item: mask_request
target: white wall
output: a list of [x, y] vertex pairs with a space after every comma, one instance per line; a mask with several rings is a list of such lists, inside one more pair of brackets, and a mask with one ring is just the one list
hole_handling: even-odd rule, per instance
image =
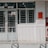
[[[19, 48], [39, 48], [41, 46], [38, 44], [19, 44]], [[0, 44], [0, 48], [11, 48], [11, 44]], [[17, 48], [13, 45], [12, 46], [13, 48]]]
[[22, 44], [18, 45], [21, 47], [18, 48], [39, 48], [41, 46], [38, 44]]
[[[36, 2], [36, 18], [37, 16], [36, 21], [36, 41], [38, 41], [40, 43], [45, 43], [45, 2], [41, 1], [40, 2]], [[38, 19], [38, 12], [43, 12], [43, 19]]]
[[18, 39], [20, 43], [27, 43], [25, 42], [31, 43], [32, 42], [33, 43], [34, 42], [36, 37], [35, 36], [36, 28], [35, 23], [31, 24], [19, 24], [17, 28], [18, 35]]
[[11, 45], [9, 44], [0, 44], [0, 48], [11, 48]]

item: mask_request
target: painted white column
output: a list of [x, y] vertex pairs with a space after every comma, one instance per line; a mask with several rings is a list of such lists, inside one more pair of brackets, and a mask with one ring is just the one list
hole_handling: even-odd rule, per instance
[[7, 14], [8, 16], [7, 11], [5, 11], [5, 26], [6, 38], [8, 41], [8, 19]]

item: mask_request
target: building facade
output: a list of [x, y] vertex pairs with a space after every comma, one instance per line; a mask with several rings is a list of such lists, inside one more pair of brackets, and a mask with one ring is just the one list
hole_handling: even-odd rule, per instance
[[[46, 0], [3, 0], [5, 1], [1, 0], [0, 1], [0, 48], [41, 48], [40, 45], [40, 44], [44, 44], [43, 45], [47, 47], [45, 48], [48, 48], [48, 43], [47, 45], [48, 42], [48, 1]], [[44, 45], [45, 43], [46, 45]]]

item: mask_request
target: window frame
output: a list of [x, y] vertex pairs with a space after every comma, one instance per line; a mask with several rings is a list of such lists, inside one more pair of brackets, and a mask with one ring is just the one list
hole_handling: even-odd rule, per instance
[[[7, 9], [3, 10], [5, 9], [0, 9], [0, 11], [3, 11], [4, 12], [5, 20], [5, 31], [3, 32], [8, 32], [8, 11], [15, 11], [16, 12], [15, 21], [16, 19], [15, 24], [16, 24], [15, 27], [15, 33], [16, 31], [17, 20], [17, 10], [15, 9]], [[2, 30], [0, 33], [3, 33]], [[1, 26], [1, 28], [2, 28], [2, 27]], [[4, 28], [4, 27], [3, 26], [3, 28]]]
[[[21, 23], [21, 16], [20, 12], [21, 10], [25, 10], [25, 18], [26, 16], [26, 10], [24, 9], [20, 9], [19, 12], [19, 23]], [[25, 21], [25, 23], [26, 23], [26, 22]]]
[[[30, 19], [28, 18], [28, 14], [27, 14], [28, 10], [33, 10], [35, 15], [35, 8], [21, 8], [21, 9], [19, 9], [19, 24], [26, 24], [26, 23], [30, 23], [30, 22], [27, 21]], [[20, 12], [21, 10], [25, 10], [25, 15], [26, 15], [26, 23], [22, 23], [20, 22], [21, 19], [20, 19]], [[31, 22], [31, 23], [34, 23], [35, 19], [34, 20], [33, 22]], [[35, 18], [35, 17], [34, 17]]]
[[[17, 20], [16, 22], [17, 18], [16, 20], [17, 16], [15, 14], [15, 26], [10, 27], [12, 26], [9, 27], [8, 25], [8, 29], [10, 28], [14, 29], [12, 28], [15, 28], [15, 33], [16, 31], [16, 26]], [[10, 11], [12, 12], [12, 11], [16, 12], [16, 14], [18, 13], [14, 10], [10, 10], [8, 11], [6, 12], [8, 13]], [[9, 29], [8, 32], [10, 32]], [[8, 16], [7, 17], [8, 19]], [[7, 21], [8, 23], [8, 20]], [[12, 32], [12, 31], [11, 30], [11, 32]]]
[[[1, 28], [0, 32], [6, 32], [5, 31], [5, 23], [4, 21], [4, 26], [0, 26], [0, 30]], [[4, 18], [5, 16], [4, 12], [6, 11], [2, 11], [3, 13]], [[4, 27], [4, 31], [3, 30]], [[1, 12], [1, 11], [0, 10], [0, 12]], [[5, 22], [5, 19], [4, 20]]]
[[[16, 3], [16, 8], [12, 8], [10, 9], [10, 8], [0, 8], [0, 11], [4, 11], [5, 12], [5, 18], [7, 18], [5, 21], [5, 33], [7, 31], [8, 32], [8, 26], [7, 25], [8, 25], [8, 22], [7, 21], [8, 21], [8, 18], [6, 17], [9, 14], [7, 13], [8, 11], [16, 11], [18, 13], [16, 14], [16, 19], [15, 19], [16, 21], [15, 22], [16, 24], [18, 24], [18, 19], [17, 19], [18, 17], [17, 17], [18, 15], [17, 14], [19, 13], [19, 24], [28, 24], [27, 10], [34, 10], [34, 14], [35, 14], [35, 8], [18, 8], [18, 2]], [[20, 10], [25, 10], [25, 16], [26, 16], [26, 23], [22, 23], [20, 22]], [[35, 17], [34, 17], [34, 20], [35, 20]], [[19, 10], [19, 12], [17, 10]], [[5, 3], [5, 2], [2, 2]], [[30, 23], [29, 23], [30, 24]], [[15, 26], [16, 26], [16, 25]], [[16, 28], [16, 27], [15, 27]], [[7, 28], [7, 29], [6, 29]], [[16, 31], [15, 31], [16, 32]]]
[[[34, 10], [29, 10], [27, 11], [28, 13], [28, 18], [27, 16], [28, 20], [27, 23], [33, 23], [34, 23]], [[32, 17], [32, 19], [30, 18], [29, 12], [30, 11], [32, 11], [31, 17]], [[30, 22], [30, 19], [33, 21]]]

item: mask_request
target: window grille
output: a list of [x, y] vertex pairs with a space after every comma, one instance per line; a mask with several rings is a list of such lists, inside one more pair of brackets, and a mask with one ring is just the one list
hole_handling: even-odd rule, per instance
[[18, 4], [18, 23], [34, 23], [34, 16], [35, 6], [35, 2], [21, 2], [19, 3]]
[[5, 20], [4, 11], [0, 11], [0, 32], [5, 32]]
[[[8, 31], [11, 32], [15, 32], [15, 16], [16, 15], [12, 14], [12, 11], [8, 11]], [[13, 12], [14, 14], [14, 11]]]

